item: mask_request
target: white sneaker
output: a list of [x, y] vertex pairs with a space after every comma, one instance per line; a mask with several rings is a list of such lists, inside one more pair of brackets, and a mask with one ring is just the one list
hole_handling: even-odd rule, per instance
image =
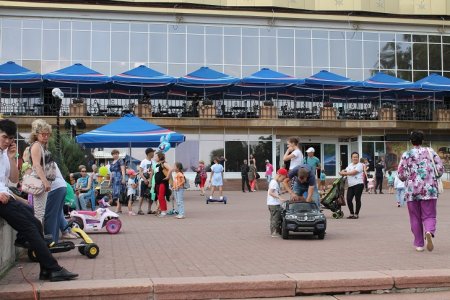
[[426, 242], [426, 247], [429, 252], [433, 251], [434, 247], [432, 239], [432, 234], [430, 232], [426, 232], [425, 237], [427, 244]]
[[77, 235], [71, 232], [64, 232], [61, 237], [63, 239], [77, 239], [78, 237]]
[[209, 196], [209, 199], [213, 199], [213, 197], [211, 196]]
[[162, 212], [157, 216], [160, 217], [164, 217], [168, 214], [166, 212]]
[[416, 251], [419, 252], [423, 252], [424, 251], [424, 247], [416, 247]]
[[176, 218], [179, 219], [183, 219], [186, 217], [183, 215], [177, 215]]
[[276, 232], [272, 232], [271, 237], [274, 238], [279, 237], [279, 236]]

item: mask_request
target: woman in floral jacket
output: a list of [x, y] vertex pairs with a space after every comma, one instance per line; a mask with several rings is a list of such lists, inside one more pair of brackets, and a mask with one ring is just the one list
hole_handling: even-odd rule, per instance
[[[398, 169], [398, 176], [401, 181], [405, 181], [406, 192], [405, 197], [407, 203], [410, 219], [411, 230], [414, 236], [414, 245], [419, 252], [424, 251], [424, 232], [423, 228], [425, 228], [425, 238], [427, 242], [426, 249], [431, 252], [434, 248], [432, 239], [434, 235], [436, 227], [436, 206], [438, 195], [438, 186], [437, 179], [443, 175], [443, 165], [439, 157], [433, 149], [421, 146], [424, 138], [423, 132], [419, 131], [413, 131], [410, 138], [413, 147], [403, 154]], [[434, 172], [436, 166], [437, 176]]]

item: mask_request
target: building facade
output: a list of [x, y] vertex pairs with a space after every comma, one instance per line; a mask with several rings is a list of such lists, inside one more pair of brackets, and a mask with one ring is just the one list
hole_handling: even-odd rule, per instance
[[[380, 71], [414, 82], [434, 72], [450, 78], [450, 22], [446, 20], [448, 9], [444, 1], [409, 1], [288, 1], [270, 1], [260, 4], [256, 1], [182, 1], [165, 5], [143, 1], [96, 1], [97, 4], [56, 1], [38, 2], [2, 1], [0, 9], [0, 62], [13, 61], [36, 72], [44, 74], [79, 62], [110, 77], [143, 64], [171, 76], [183, 76], [203, 66], [240, 78], [247, 76], [264, 67], [303, 79], [324, 69], [357, 80], [363, 80]], [[448, 150], [450, 137], [450, 121], [416, 120], [361, 120], [233, 119], [152, 118], [150, 121], [187, 135], [187, 141], [176, 149], [169, 152], [169, 160], [180, 160], [189, 170], [201, 159], [209, 162], [213, 156], [225, 156], [227, 177], [239, 177], [239, 164], [252, 153], [256, 156], [258, 170], [263, 171], [265, 158], [280, 166], [286, 138], [293, 135], [300, 137], [304, 150], [312, 146], [323, 163], [323, 167], [329, 176], [336, 176], [341, 168], [347, 165], [351, 152], [356, 151], [373, 162], [384, 156], [389, 168], [395, 168], [399, 155], [408, 148], [407, 134], [410, 130], [420, 128], [426, 132], [428, 143], [435, 149]], [[107, 122], [91, 116], [85, 118], [89, 129]], [[30, 117], [14, 116], [25, 133], [28, 129]], [[284, 99], [277, 95], [277, 107], [282, 108]], [[2, 94], [2, 102], [16, 101]], [[356, 98], [351, 105], [361, 105]], [[240, 100], [229, 105], [242, 105]]]

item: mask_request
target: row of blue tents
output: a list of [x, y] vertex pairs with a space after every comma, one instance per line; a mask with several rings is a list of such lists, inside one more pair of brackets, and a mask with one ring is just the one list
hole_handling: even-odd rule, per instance
[[143, 91], [167, 91], [171, 89], [202, 93], [224, 91], [231, 93], [254, 92], [258, 93], [277, 92], [288, 90], [297, 93], [337, 93], [342, 92], [366, 95], [386, 93], [405, 92], [412, 94], [433, 95], [450, 93], [450, 79], [436, 74], [432, 74], [415, 82], [405, 80], [380, 72], [363, 81], [358, 81], [324, 70], [306, 78], [297, 78], [266, 68], [241, 79], [216, 71], [207, 67], [202, 67], [195, 71], [179, 78], [166, 75], [142, 65], [128, 71], [111, 77], [107, 76], [78, 63], [56, 71], [41, 75], [10, 61], [0, 65], [0, 88], [11, 90], [21, 88], [32, 88], [43, 87], [76, 88], [77, 92], [88, 91], [94, 89], [113, 89], [133, 91], [142, 94]]

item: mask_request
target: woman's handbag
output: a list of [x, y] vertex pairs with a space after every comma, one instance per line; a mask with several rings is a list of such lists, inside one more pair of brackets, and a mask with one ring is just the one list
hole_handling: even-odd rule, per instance
[[434, 159], [430, 150], [430, 148], [428, 148], [429, 157], [432, 162], [436, 181], [437, 181], [437, 186], [438, 192], [439, 194], [443, 193], [444, 189], [443, 187], [443, 183], [441, 178], [438, 178], [439, 174], [437, 170], [437, 168], [435, 164]]
[[256, 179], [260, 179], [260, 176], [258, 172], [256, 172], [256, 177], [255, 175]]
[[28, 194], [37, 195], [44, 193], [45, 189], [45, 187], [43, 183], [39, 178], [35, 177], [36, 176], [33, 172], [32, 174], [26, 175], [23, 177], [22, 186], [22, 191], [28, 193]]
[[190, 188], [190, 184], [188, 180], [187, 181], [186, 177], [184, 177], [184, 181], [185, 179], [183, 189], [189, 189]]

